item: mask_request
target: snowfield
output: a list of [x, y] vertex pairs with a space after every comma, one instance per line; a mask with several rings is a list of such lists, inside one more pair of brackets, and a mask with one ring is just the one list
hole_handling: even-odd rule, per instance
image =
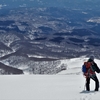
[[[94, 92], [95, 83], [91, 79], [91, 92], [84, 92], [85, 79], [82, 74], [81, 70], [81, 66], [82, 62], [80, 64], [79, 61], [84, 61], [84, 59], [80, 58], [73, 58], [75, 59], [67, 60], [68, 65], [68, 69], [59, 73], [60, 74], [52, 75], [1, 75], [0, 78], [0, 100], [100, 100], [100, 92]], [[98, 65], [100, 65], [99, 63], [100, 61], [98, 60], [94, 60], [96, 61]], [[97, 75], [100, 81], [100, 74], [97, 74]]]

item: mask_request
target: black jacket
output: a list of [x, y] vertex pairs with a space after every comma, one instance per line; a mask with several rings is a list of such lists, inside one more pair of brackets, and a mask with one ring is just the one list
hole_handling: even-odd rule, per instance
[[100, 73], [100, 69], [99, 68], [95, 62], [93, 60], [89, 59], [88, 62], [92, 62], [92, 64], [94, 67], [96, 72], [99, 73]]

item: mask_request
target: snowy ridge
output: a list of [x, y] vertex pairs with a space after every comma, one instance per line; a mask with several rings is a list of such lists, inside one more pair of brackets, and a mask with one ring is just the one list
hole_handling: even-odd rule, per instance
[[[62, 74], [60, 75], [64, 74], [62, 75], [71, 74], [80, 74], [81, 72], [81, 68], [84, 62], [87, 61], [88, 57], [87, 59], [85, 56], [83, 56], [79, 58], [66, 59], [52, 60], [50, 62], [50, 59], [47, 60], [47, 58], [42, 58], [41, 59], [39, 62], [38, 58], [34, 58], [37, 59], [36, 61], [32, 60], [32, 59], [21, 56], [11, 56], [11, 57], [4, 59], [1, 60], [1, 64], [2, 63], [6, 65], [14, 67], [12, 68], [17, 68], [23, 70], [24, 74]], [[99, 67], [100, 64], [100, 60], [96, 59], [95, 60], [97, 63]], [[41, 60], [43, 59], [43, 61]]]
[[[75, 58], [67, 60], [61, 60], [61, 62], [60, 64], [67, 64], [68, 68], [67, 70], [63, 71], [58, 74], [54, 75], [20, 75], [12, 76], [14, 75], [9, 76], [5, 75], [6, 76], [0, 76], [0, 100], [99, 100], [99, 98], [100, 92], [94, 92], [95, 85], [94, 81], [91, 80], [91, 82], [90, 86], [91, 90], [90, 92], [86, 92], [84, 87], [85, 83], [85, 79], [80, 71], [80, 73], [77, 74], [77, 73], [79, 70], [81, 71], [81, 65], [84, 64], [82, 63], [88, 59], [84, 57], [80, 57], [82, 58]], [[100, 60], [96, 59], [95, 58], [95, 62], [99, 65], [98, 66], [100, 65]], [[99, 80], [100, 80], [100, 76], [98, 73], [97, 75]], [[58, 65], [58, 66], [59, 67], [61, 65]]]
[[[84, 62], [87, 61], [88, 57], [87, 59], [85, 56], [83, 56], [79, 58], [74, 58], [66, 60], [61, 60], [61, 65], [62, 63], [67, 65], [67, 66], [66, 70], [64, 70], [58, 73], [58, 74], [62, 75], [71, 74], [80, 74], [81, 72], [81, 68]], [[96, 64], [97, 62], [98, 67], [100, 67], [100, 60], [96, 59], [95, 60]]]
[[44, 61], [34, 61], [29, 59], [29, 58], [24, 57], [20, 56], [22, 57], [18, 56], [11, 56], [11, 57], [1, 60], [1, 62], [9, 66], [11, 66], [15, 68], [17, 68], [23, 70], [24, 73], [31, 74], [55, 74], [61, 71], [61, 70], [65, 70], [67, 66], [65, 62], [65, 64], [60, 62], [63, 62], [60, 60]]
[[10, 33], [9, 34], [7, 33], [5, 34], [0, 34], [0, 42], [4, 43], [5, 45], [9, 47], [11, 44], [12, 43], [15, 41], [19, 40], [21, 39], [14, 34]]
[[82, 65], [88, 58], [82, 57], [80, 58], [74, 58], [66, 60], [62, 60], [62, 63], [66, 64], [65, 63], [67, 64], [67, 69], [63, 71], [62, 71], [58, 74], [74, 74], [81, 73], [81, 69]]

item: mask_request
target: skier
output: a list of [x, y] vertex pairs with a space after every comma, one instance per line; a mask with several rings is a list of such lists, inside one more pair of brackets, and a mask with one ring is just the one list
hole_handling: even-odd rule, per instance
[[87, 62], [91, 63], [92, 67], [89, 67], [92, 69], [88, 69], [88, 70], [85, 76], [86, 76], [86, 90], [89, 91], [90, 91], [90, 79], [94, 80], [95, 82], [95, 90], [93, 91], [99, 91], [99, 81], [97, 77], [95, 72], [100, 73], [100, 70], [96, 63], [94, 61], [94, 56], [93, 55], [91, 56], [90, 57]]

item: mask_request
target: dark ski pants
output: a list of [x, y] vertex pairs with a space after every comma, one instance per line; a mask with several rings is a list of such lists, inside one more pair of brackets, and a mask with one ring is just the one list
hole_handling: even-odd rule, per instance
[[92, 76], [94, 77], [90, 77], [86, 78], [86, 90], [89, 91], [90, 91], [90, 79], [94, 80], [95, 82], [95, 91], [98, 91], [99, 89], [99, 81], [97, 77], [98, 76]]

